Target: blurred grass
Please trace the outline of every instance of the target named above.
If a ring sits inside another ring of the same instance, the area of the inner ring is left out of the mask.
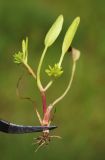
[[[73,46],[79,48],[81,51],[81,57],[79,61],[74,81],[70,92],[56,107],[57,111],[55,115],[53,123],[58,125],[59,127],[54,133],[54,134],[63,136],[63,140],[55,140],[47,147],[34,154],[34,148],[31,144],[35,135],[36,134],[18,135],[8,135],[0,133],[0,160],[23,159],[27,160],[30,159],[58,159],[62,160],[66,159],[79,160],[104,160],[105,158],[105,105],[105,61],[105,17],[105,1],[91,0],[86,1],[80,0],[69,1],[69,0],[48,1],[41,0],[35,1],[31,0],[21,1],[5,1],[1,0],[0,3],[0,83],[0,117],[7,120],[21,124],[39,124],[34,114],[32,104],[26,101],[22,101],[17,98],[15,92],[17,80],[23,71],[21,67],[16,66],[13,62],[12,54],[21,48],[21,40],[27,36],[29,37],[29,49],[30,53],[29,58],[30,64],[32,64],[33,68],[37,68],[38,63],[43,47],[43,42],[45,34],[53,22],[60,13],[64,14],[65,21],[62,33],[54,45],[48,50],[49,54],[46,56],[44,67],[48,66],[49,61],[52,64],[59,59],[63,37],[67,28],[74,18],[79,15],[81,18],[81,22],[74,40],[73,41]],[[48,102],[50,102],[63,91],[68,81],[69,63],[69,59],[65,55],[64,66],[64,76],[55,83],[47,94],[48,98]],[[37,102],[37,104],[41,112],[41,107],[40,96],[34,83],[33,79],[29,77],[25,74],[22,84],[24,84],[22,88],[22,94],[32,96]],[[44,78],[42,78],[45,84],[46,82]]]

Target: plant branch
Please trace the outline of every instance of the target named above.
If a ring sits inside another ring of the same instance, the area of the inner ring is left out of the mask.
[[[31,74],[32,75],[35,80],[36,80],[36,75],[32,69],[28,64],[23,62],[23,64],[27,69],[30,75]]]
[[[42,65],[46,51],[47,51],[47,47],[45,45],[45,47],[40,60],[37,71],[37,84],[40,91],[43,91],[43,87],[40,79],[40,74]]]
[[[49,87],[53,84],[54,81],[52,79],[46,86],[44,89],[44,91],[47,91]]]
[[[53,107],[53,106],[63,99],[68,92],[71,87],[71,86],[73,79],[75,71],[76,65],[75,61],[74,63],[73,61],[72,72],[69,83],[66,89],[63,94],[52,103],[52,109]]]
[[[42,126],[42,120],[40,115],[36,107],[36,105],[34,108],[39,121]]]

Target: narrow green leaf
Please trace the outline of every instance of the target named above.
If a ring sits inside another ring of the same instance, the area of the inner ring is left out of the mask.
[[[26,37],[25,48],[26,46],[25,51],[25,60],[27,64],[28,58],[28,37]]]
[[[25,38],[27,39],[22,41],[22,46],[23,58],[24,62],[27,63],[28,55],[28,38]]]
[[[24,39],[22,42],[22,52],[25,53],[26,49],[26,43]]]
[[[59,35],[61,31],[63,23],[63,15],[60,15],[53,24],[47,33],[45,39],[44,43],[46,44],[44,45],[48,47],[52,45]]]
[[[68,29],[65,35],[62,47],[62,54],[65,54],[69,48],[73,39],[77,29],[80,22],[80,17],[76,17]]]

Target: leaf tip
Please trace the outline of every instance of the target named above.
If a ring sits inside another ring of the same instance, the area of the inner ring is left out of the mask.
[[[79,16],[75,18],[75,20],[79,25],[80,21],[80,17]]]

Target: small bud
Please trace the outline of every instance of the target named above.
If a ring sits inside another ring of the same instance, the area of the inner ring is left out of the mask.
[[[62,67],[61,66],[60,68],[58,64],[55,64],[52,68],[49,64],[49,69],[46,69],[45,71],[48,75],[48,76],[57,78],[61,76],[63,73]]]
[[[53,24],[52,26],[46,35],[45,40],[44,44],[45,42],[45,46],[49,47],[50,46],[52,45],[59,35],[61,31],[63,23],[63,15],[60,15]]]
[[[23,61],[23,53],[19,51],[19,52],[14,54],[13,56],[14,60],[14,64],[15,63],[19,64],[23,62],[22,59]]]
[[[74,62],[75,60],[75,62],[79,59],[80,55],[80,51],[74,48],[72,48],[72,57]]]
[[[16,53],[13,55],[14,59],[14,63],[19,63],[17,64],[23,63],[27,63],[28,57],[28,38],[26,38],[26,42],[24,39],[22,42],[22,51],[20,51],[17,53]]]

